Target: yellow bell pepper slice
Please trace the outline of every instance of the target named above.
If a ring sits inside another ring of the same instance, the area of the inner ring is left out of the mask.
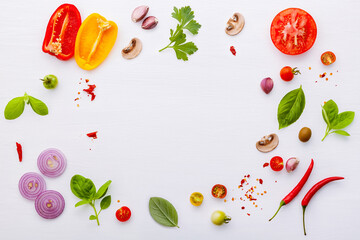
[[[75,59],[79,67],[85,70],[91,70],[95,68],[101,64],[106,58],[110,52],[115,43],[117,36],[118,28],[116,24],[112,21],[108,21],[102,16],[96,13],[93,13],[87,17],[80,27],[76,38],[75,49]]]

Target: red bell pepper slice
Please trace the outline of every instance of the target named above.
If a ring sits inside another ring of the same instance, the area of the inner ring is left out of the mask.
[[[80,14],[78,10],[74,5],[70,4],[64,4],[59,6],[52,15],[49,21],[44,39],[42,48],[43,52],[48,53],[55,56],[61,60],[67,60],[71,58],[74,54],[75,42],[77,34],[81,24],[81,18]]]

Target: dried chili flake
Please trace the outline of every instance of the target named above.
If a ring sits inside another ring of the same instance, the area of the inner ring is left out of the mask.
[[[83,91],[89,93],[87,94],[91,95],[91,101],[93,101],[95,99],[96,95],[94,94],[94,90],[96,87],[96,85],[94,84],[92,85],[88,84],[88,89],[83,89]]]
[[[97,139],[97,131],[96,131],[94,132],[93,132],[86,134],[88,137],[95,139]]]
[[[259,179],[259,183],[262,184],[263,184],[263,180],[261,179]]]
[[[247,213],[248,216],[250,216],[250,213]]]
[[[232,47],[231,45],[230,49],[231,53],[235,56],[236,56],[236,51],[233,45]]]
[[[324,78],[326,76],[326,72],[324,72],[324,73],[319,75],[320,78]]]
[[[20,143],[16,142],[17,151],[19,159],[19,162],[22,162],[22,145]]]
[[[263,165],[263,169],[264,168],[269,166],[269,163],[264,163]]]
[[[240,208],[243,210],[246,208],[243,206]]]

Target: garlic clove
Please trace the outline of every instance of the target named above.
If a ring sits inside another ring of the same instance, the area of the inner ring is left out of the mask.
[[[133,22],[138,22],[142,20],[147,14],[149,10],[149,7],[144,5],[142,6],[138,6],[140,7],[135,8],[132,14],[131,18]]]
[[[157,18],[153,16],[150,16],[148,17],[143,21],[142,26],[143,29],[148,30],[153,28],[157,26],[158,22],[158,19]]]
[[[268,77],[266,78],[265,78],[261,81],[260,85],[263,91],[267,94],[268,94],[272,91],[274,84],[272,79]]]
[[[294,157],[290,158],[289,158],[286,163],[286,167],[285,165],[287,172],[289,172],[289,173],[295,170],[299,163],[300,162],[298,158]]]

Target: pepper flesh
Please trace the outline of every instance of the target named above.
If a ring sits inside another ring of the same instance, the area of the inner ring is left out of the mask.
[[[19,162],[22,162],[22,145],[20,143],[16,142],[17,151],[19,159]]]
[[[280,205],[274,216],[268,220],[270,221],[276,216],[279,211],[281,207],[289,203],[296,197],[303,187],[308,179],[312,171],[314,163],[313,158],[306,172],[302,178],[299,182],[294,188],[280,203]]]
[[[306,235],[305,222],[305,211],[308,204],[317,191],[327,184],[333,181],[345,179],[342,177],[330,177],[322,180],[315,184],[307,193],[304,197],[301,204],[303,209],[303,225],[304,235]]]
[[[93,13],[85,19],[79,30],[76,40],[75,49],[75,59],[80,68],[87,70],[91,70],[95,68],[101,64],[107,57],[116,41],[118,29],[117,25],[112,21],[108,21],[102,16],[96,13]]]

